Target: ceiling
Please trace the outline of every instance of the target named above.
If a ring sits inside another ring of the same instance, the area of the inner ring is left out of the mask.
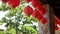
[[[54,12],[54,13],[60,20],[60,0],[46,0],[49,5],[53,8]]]

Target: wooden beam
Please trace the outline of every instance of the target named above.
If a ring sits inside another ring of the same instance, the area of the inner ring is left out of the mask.
[[[55,23],[54,25],[53,14],[53,10],[50,6],[49,8],[49,12],[50,24],[50,34],[55,34],[55,29],[54,27]]]

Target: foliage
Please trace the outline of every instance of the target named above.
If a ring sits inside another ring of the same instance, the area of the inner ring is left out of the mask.
[[[6,26],[7,30],[4,31],[0,31],[0,34],[37,34],[37,29],[35,25],[33,25],[33,22],[38,22],[36,20],[34,20],[34,18],[32,17],[31,16],[28,18],[23,14],[23,10],[26,4],[28,4],[23,1],[23,0],[21,0],[21,4],[19,6],[14,9],[12,9],[11,8],[7,6],[7,4],[4,4],[3,7],[0,7],[0,11],[4,11],[5,12],[6,10],[9,10],[9,12],[2,18],[2,20],[0,20],[0,23],[4,24],[3,23],[8,23],[5,25]],[[29,25],[32,24],[31,26],[28,26]],[[32,21],[34,21],[32,22]],[[27,25],[27,24],[29,24]],[[1,5],[2,6],[2,5]],[[21,23],[22,22],[22,23]],[[27,25],[27,26],[26,25]]]

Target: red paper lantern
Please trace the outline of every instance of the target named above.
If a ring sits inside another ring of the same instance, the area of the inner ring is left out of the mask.
[[[38,19],[39,20],[40,20],[44,17],[43,16],[39,11],[35,10],[34,10],[32,14],[32,16]]]
[[[36,6],[36,9],[41,12],[43,13],[41,14],[46,14],[46,9],[42,6],[44,5],[40,5]]]
[[[29,6],[26,6],[23,11],[24,11],[25,15],[29,16],[33,13],[33,9]]]
[[[31,3],[32,6],[35,7],[41,3],[37,0],[32,0]]]
[[[28,3],[29,2],[33,0],[31,0],[23,0]]]
[[[60,24],[60,19],[59,21],[59,26]]]
[[[47,19],[45,18],[44,18],[39,21],[43,24],[47,23]]]
[[[54,22],[55,24],[59,24],[59,20],[54,14],[53,18],[54,16]]]
[[[3,4],[4,3],[6,3],[11,0],[1,0]]]
[[[59,32],[60,30],[60,25],[58,24],[57,23],[58,27]]]
[[[58,26],[56,24],[55,26],[55,30],[58,30]]]
[[[20,0],[10,0],[8,3],[9,6],[13,8],[17,7],[20,3]]]

